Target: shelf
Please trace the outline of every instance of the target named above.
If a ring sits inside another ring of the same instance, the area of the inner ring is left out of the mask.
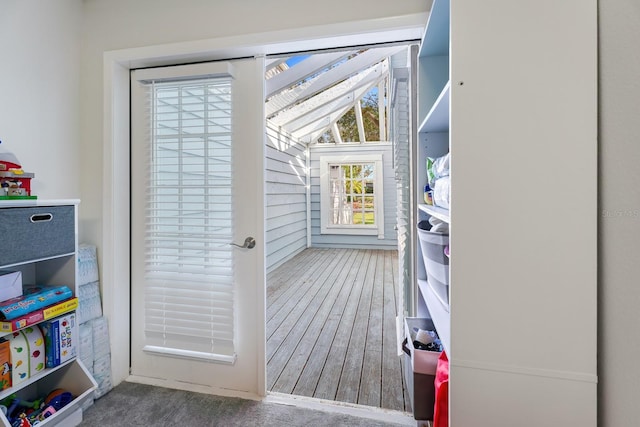
[[[449,128],[450,107],[450,82],[447,83],[436,100],[420,126],[418,130],[420,133],[427,132],[448,132]]]
[[[92,398],[94,392],[97,388],[96,382],[80,360],[76,358],[51,369],[47,369],[14,387],[4,390],[0,394],[1,400],[16,392],[19,398],[27,400],[34,400],[56,389],[62,389],[71,393],[74,397],[73,401],[39,424],[40,425],[78,425],[69,421],[77,412],[87,400]],[[0,426],[10,427],[5,414],[0,414]]]
[[[71,205],[79,205],[80,201],[79,199],[28,199],[20,200],[16,199],[8,200],[0,200],[0,207],[28,207],[39,206],[37,207],[46,206]]]
[[[449,51],[450,27],[450,0],[434,0],[432,6],[425,32],[424,33],[419,54],[420,57],[429,56],[448,55]]]
[[[422,204],[418,204],[418,208],[423,212],[427,213],[429,215],[439,219],[447,223],[450,223],[450,217],[449,210],[441,207],[430,205]]]
[[[37,374],[33,376],[28,378],[22,382],[15,386],[10,387],[4,390],[0,391],[0,400],[1,400],[12,394],[17,392],[24,388],[25,388],[59,369],[61,369],[68,364],[72,363],[77,359],[73,359],[53,368],[46,368]]]
[[[450,317],[448,309],[443,305],[441,301],[428,284],[427,280],[418,279],[418,287],[424,299],[436,329],[447,354],[450,354]]]

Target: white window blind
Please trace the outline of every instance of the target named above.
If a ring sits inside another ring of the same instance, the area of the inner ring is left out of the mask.
[[[191,80],[163,78],[147,80],[149,113],[148,164],[132,167],[146,167],[148,179],[146,186],[145,289],[145,351],[232,363],[235,359],[234,338],[234,269],[233,250],[229,244],[233,236],[232,194],[232,78],[227,74]]]

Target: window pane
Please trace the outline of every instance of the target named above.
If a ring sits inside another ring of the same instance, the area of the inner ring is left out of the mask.
[[[330,225],[343,225],[347,226],[360,225],[375,225],[375,190],[374,185],[375,163],[329,164],[329,193],[330,202],[328,208]]]

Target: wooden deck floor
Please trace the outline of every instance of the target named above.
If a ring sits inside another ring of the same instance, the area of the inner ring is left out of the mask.
[[[267,282],[267,389],[272,391],[410,412],[410,404],[402,373],[402,358],[397,356],[395,324],[397,305],[397,252],[377,250],[313,249],[306,250],[268,275]]]

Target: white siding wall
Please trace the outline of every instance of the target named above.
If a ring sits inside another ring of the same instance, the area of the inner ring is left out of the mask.
[[[397,233],[394,228],[396,224],[397,202],[392,146],[389,142],[382,144],[369,144],[341,146],[330,145],[326,147],[312,145],[310,149],[311,199],[311,221],[312,247],[326,247],[397,249]],[[376,236],[362,236],[342,235],[320,234],[320,155],[337,155],[377,154],[381,152],[383,156],[384,192],[384,239],[380,239]]]
[[[272,126],[267,126],[266,151],[266,161],[266,267],[269,272],[307,247],[306,168],[306,159],[305,146],[295,141]]]

